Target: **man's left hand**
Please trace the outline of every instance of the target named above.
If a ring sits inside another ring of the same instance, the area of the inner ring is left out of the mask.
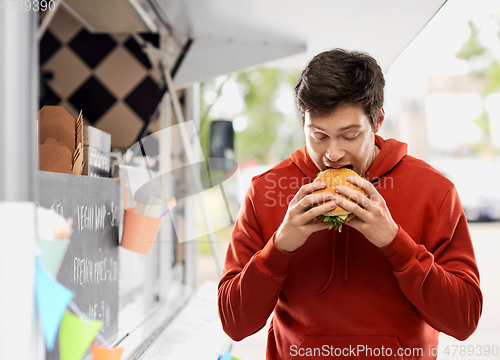
[[[393,240],[398,231],[398,226],[393,219],[384,199],[376,189],[369,181],[357,176],[349,176],[348,181],[365,191],[368,197],[358,191],[342,186],[336,186],[335,191],[339,194],[351,199],[354,203],[345,199],[340,196],[335,196],[334,201],[341,207],[357,216],[357,218],[351,220],[346,224],[362,233],[371,243],[380,248],[385,246]]]

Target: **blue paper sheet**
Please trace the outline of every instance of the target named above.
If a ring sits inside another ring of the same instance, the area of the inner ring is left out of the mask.
[[[43,331],[47,350],[52,351],[62,318],[73,296],[72,292],[57,281],[43,266],[39,257],[36,262],[36,283],[35,287],[36,305]]]

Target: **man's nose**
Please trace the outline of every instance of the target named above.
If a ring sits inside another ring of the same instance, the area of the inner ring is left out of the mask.
[[[339,160],[345,155],[345,151],[338,146],[338,144],[333,143],[328,149],[325,155],[329,160],[333,162],[337,162]]]

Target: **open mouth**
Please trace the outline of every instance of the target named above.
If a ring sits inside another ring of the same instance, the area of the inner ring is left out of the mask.
[[[343,168],[347,168],[351,170],[353,170],[353,165],[349,164],[347,165],[335,167],[328,167],[326,168],[338,169]]]

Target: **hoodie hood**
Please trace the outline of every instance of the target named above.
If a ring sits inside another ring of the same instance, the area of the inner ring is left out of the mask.
[[[308,178],[312,181],[317,177],[317,174],[321,171],[314,162],[310,156],[307,150],[306,145],[304,147],[296,151],[291,154],[291,159],[294,163],[304,175],[304,176]]]
[[[374,183],[380,180],[385,175],[391,171],[402,159],[407,153],[408,144],[400,142],[392,138],[386,140],[376,134],[375,139],[376,146],[379,147],[380,151],[378,155],[370,167],[365,175],[366,179],[371,182]]]
[[[384,180],[384,176],[392,170],[403,158],[407,153],[408,144],[404,143],[392,138],[386,140],[375,134],[375,144],[380,149],[379,153],[365,175],[365,178],[376,186],[381,184]],[[291,159],[304,175],[313,181],[321,170],[317,166],[309,155],[305,146],[301,149],[297,150],[291,155]],[[347,225],[343,232],[344,236],[339,236],[339,234],[332,233],[332,237],[339,240],[345,237],[345,250],[344,287],[347,287],[348,276],[349,266],[348,268],[349,254],[349,228]],[[327,290],[333,280],[335,269],[335,245],[332,240],[332,249],[331,268],[330,275],[327,282],[317,294],[318,295]]]
[[[393,169],[407,153],[408,145],[395,139],[391,138],[386,140],[375,134],[375,142],[380,151],[378,155],[370,167],[365,175],[366,179],[373,183],[380,180],[382,177]],[[291,159],[304,175],[312,180],[316,178],[317,174],[321,171],[308,154],[306,146],[305,146],[291,154]]]

